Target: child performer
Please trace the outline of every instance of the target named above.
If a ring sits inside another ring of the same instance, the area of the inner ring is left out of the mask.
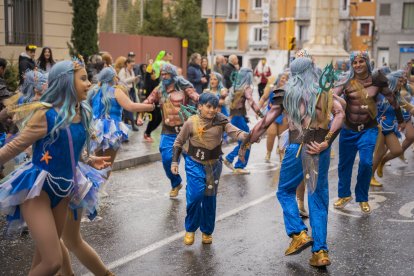
[[[248,133],[242,131],[229,123],[228,119],[223,114],[217,113],[217,109],[219,102],[217,96],[211,93],[202,93],[200,97],[198,106],[199,114],[190,117],[183,126],[174,143],[173,152],[173,160],[171,166],[171,171],[174,175],[178,175],[178,161],[184,144],[189,140],[189,144],[185,161],[185,167],[187,178],[186,198],[187,202],[185,223],[186,233],[184,238],[184,242],[187,246],[193,244],[195,232],[199,227],[202,234],[202,243],[207,244],[212,243],[212,235],[215,225],[216,203],[216,198],[220,175],[222,170],[221,147],[223,132],[225,132],[231,137],[240,141],[244,141],[248,137]]]
[[[91,116],[90,106],[84,101],[90,86],[84,66],[80,61],[63,61],[56,64],[49,73],[49,87],[38,103],[33,103],[33,115],[23,122],[23,129],[15,139],[0,149],[0,164],[3,164],[33,144],[33,160],[23,165],[0,182],[0,211],[8,215],[9,226],[17,226],[25,220],[36,245],[35,253],[29,275],[54,275],[62,265],[62,249],[59,241],[65,223],[70,197],[77,184],[75,170],[83,148],[89,139],[89,127]],[[93,163],[96,167],[101,168],[105,166],[104,158],[96,158]],[[29,106],[23,106],[26,111]]]

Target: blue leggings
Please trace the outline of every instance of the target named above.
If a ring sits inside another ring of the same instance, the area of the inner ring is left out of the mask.
[[[177,136],[176,134],[161,134],[159,149],[161,154],[162,162],[164,170],[171,183],[171,187],[174,188],[180,185],[182,181],[182,177],[178,174],[176,175],[172,174],[171,169],[172,158],[173,152],[173,145],[175,140]]]
[[[231,124],[246,132],[249,132],[249,126],[247,125],[246,118],[243,116],[233,116],[231,120]],[[239,148],[240,150],[241,141],[239,141],[237,146],[225,157],[230,163],[234,163],[233,162],[237,155],[238,157]],[[247,165],[249,158],[250,153],[250,149],[249,148],[246,152],[245,157],[245,162],[243,162],[238,159],[234,167],[235,168],[245,168]]]
[[[296,190],[303,179],[303,169],[301,157],[295,158],[300,146],[299,144],[290,144],[286,149],[285,155],[281,166],[277,197],[282,207],[284,216],[285,230],[289,236],[300,233],[302,231],[307,229],[300,216],[296,200]],[[310,219],[310,223],[312,230],[312,235],[314,242],[312,248],[312,252],[316,252],[320,250],[329,250],[326,242],[327,232],[328,206],[329,202],[328,177],[328,173],[330,160],[330,147],[319,155],[319,170],[316,189],[313,193],[308,189],[308,200]]]

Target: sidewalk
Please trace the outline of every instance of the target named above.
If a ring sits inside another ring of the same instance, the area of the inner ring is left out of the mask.
[[[146,142],[143,138],[144,132],[146,128],[146,124],[142,125],[144,126],[139,127],[139,131],[136,132],[132,131],[129,132],[129,142],[122,144],[121,148],[118,153],[113,166],[114,171],[128,168],[147,163],[161,160],[161,156],[159,150],[159,143],[160,139],[161,125],[153,132],[151,136],[155,141],[152,143]]]

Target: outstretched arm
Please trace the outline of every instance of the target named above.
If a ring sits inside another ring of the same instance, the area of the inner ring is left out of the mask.
[[[245,97],[249,104],[255,112],[259,117],[263,118],[263,114],[261,112],[259,107],[255,101],[254,100],[252,96],[253,90],[249,87],[245,89],[244,93]]]
[[[181,154],[182,150],[182,148],[187,141],[190,137],[191,132],[192,128],[192,124],[191,119],[186,121],[180,131],[175,140],[173,147],[173,153],[171,167],[171,172],[174,174],[178,174],[178,166],[179,158]]]
[[[133,112],[142,112],[153,111],[154,109],[154,104],[134,103],[125,93],[125,92],[118,88],[115,91],[115,97],[117,101],[122,107],[128,111]]]
[[[275,120],[278,116],[282,114],[283,110],[283,109],[282,105],[274,104],[271,108],[266,114],[254,127],[251,131],[250,133],[250,137],[249,141],[250,143],[254,143],[258,141],[260,137],[264,134],[267,129]]]

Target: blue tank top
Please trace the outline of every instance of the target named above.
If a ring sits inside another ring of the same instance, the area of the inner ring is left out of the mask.
[[[33,146],[33,152],[32,163],[43,170],[47,171],[55,177],[62,177],[68,179],[72,179],[73,175],[71,161],[70,149],[67,131],[65,129],[61,129],[58,135],[55,135],[55,141],[51,142],[52,140],[50,133],[55,124],[55,121],[57,117],[57,113],[55,109],[51,108],[46,112],[47,126],[47,135],[43,138],[37,141]],[[82,123],[72,123],[69,127],[72,137],[75,162],[74,166],[76,167],[82,150],[85,144],[86,138],[86,131]],[[46,162],[45,160],[41,161],[45,153],[52,157]]]
[[[115,91],[114,87],[108,87],[107,91],[105,92],[109,95],[111,106],[111,107],[108,115],[105,111],[105,106],[102,100],[103,95],[102,90],[100,87],[98,91],[91,100],[92,111],[93,115],[93,119],[112,119],[116,121],[121,121],[122,119],[122,112],[123,108],[120,106],[115,97]]]

